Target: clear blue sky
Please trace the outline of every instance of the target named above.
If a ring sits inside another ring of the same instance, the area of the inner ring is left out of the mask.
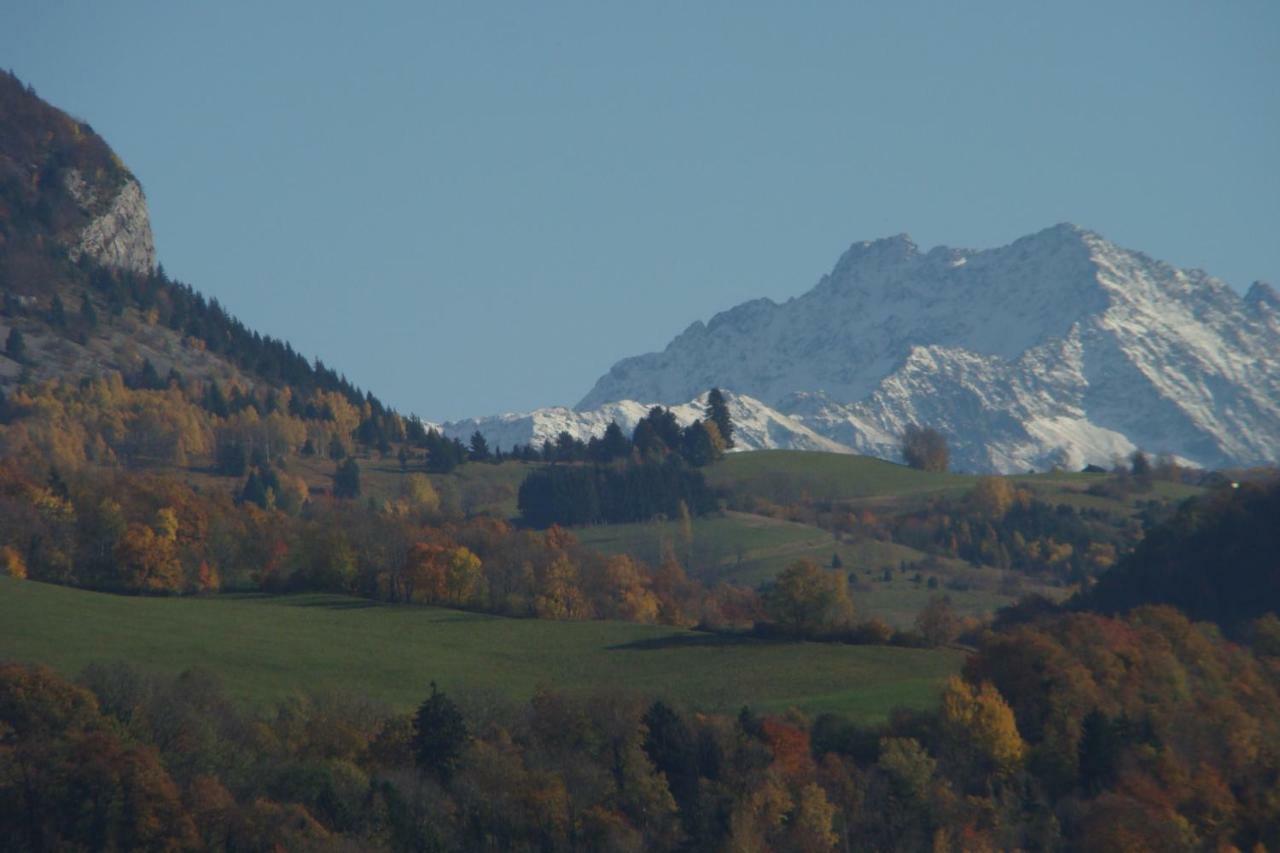
[[[1178,265],[1203,267],[1243,290],[1253,279],[1280,280],[1280,2],[1161,2],[713,3],[148,2],[9,0],[0,13],[0,59],[48,100],[92,123],[138,176],[149,198],[160,258],[171,274],[218,298],[249,324],[322,358],[400,409],[439,419],[576,401],[617,358],[660,348],[690,322],[754,297],[786,298],[808,290],[850,242],[906,231],[922,245],[993,246],[1066,219]]]

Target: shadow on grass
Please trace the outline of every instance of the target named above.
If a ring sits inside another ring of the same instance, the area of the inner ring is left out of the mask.
[[[279,603],[285,606],[305,608],[321,608],[331,610],[358,610],[385,606],[380,602],[363,599],[325,598],[282,598]]]
[[[632,651],[649,651],[705,647],[725,647],[749,645],[783,644],[782,641],[743,634],[696,633],[664,636],[644,639],[607,647],[609,650]]]

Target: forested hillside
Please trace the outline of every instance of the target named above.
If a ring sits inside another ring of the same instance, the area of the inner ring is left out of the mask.
[[[1280,613],[1280,478],[1262,482],[1226,485],[1202,498],[1185,503],[1171,519],[1151,530],[1132,553],[1103,577],[1077,601],[1081,608],[1110,613],[1121,612],[1145,604],[1160,603],[1173,605],[1194,619],[1216,622],[1236,637],[1246,635],[1246,625],[1266,613]]]

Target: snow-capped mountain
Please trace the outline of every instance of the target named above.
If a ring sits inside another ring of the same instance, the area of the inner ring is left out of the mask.
[[[623,400],[584,411],[561,407],[546,408],[527,413],[512,413],[445,423],[439,427],[446,436],[467,441],[476,430],[481,431],[490,445],[507,449],[516,444],[539,446],[546,440],[554,442],[561,431],[568,431],[574,438],[584,441],[602,435],[611,421],[616,421],[628,436],[654,404]],[[725,397],[735,428],[734,434],[735,450],[773,449],[778,448],[852,453],[849,448],[816,433],[807,427],[750,397],[726,392]],[[682,427],[705,416],[706,398],[705,393],[686,403],[669,407]]]
[[[922,253],[906,235],[853,245],[811,291],[780,304],[764,298],[748,302],[689,327],[661,352],[623,359],[601,378],[577,407],[583,413],[617,400],[685,401],[714,385],[756,398],[780,415],[856,451],[895,459],[904,426],[912,423],[939,428],[949,439],[955,468],[1006,471],[1100,463],[1137,448],[1169,452],[1206,467],[1280,461],[1280,298],[1268,285],[1257,283],[1244,298],[1203,271],[1178,269],[1064,223],[994,250],[938,248]]]

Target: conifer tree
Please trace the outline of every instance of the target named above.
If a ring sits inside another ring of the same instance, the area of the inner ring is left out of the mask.
[[[439,691],[434,681],[430,684],[431,694],[419,707],[413,719],[413,750],[416,765],[421,772],[432,774],[445,783],[449,780],[458,767],[469,736],[465,719],[457,705],[443,693]]]
[[[716,425],[724,444],[724,449],[730,449],[735,446],[732,436],[734,428],[725,398],[720,388],[712,388],[708,395],[705,416]]]
[[[15,326],[10,331],[6,341],[6,355],[13,360],[20,363],[24,363],[26,356],[26,346],[24,336]]]
[[[97,313],[87,292],[82,294],[82,299],[80,313],[84,324],[90,329],[96,328],[98,321]]]
[[[479,462],[489,461],[490,453],[487,441],[482,433],[477,429],[471,437],[468,457],[470,461]]]
[[[600,454],[605,462],[629,457],[631,452],[631,443],[615,421],[611,421],[605,431],[600,444]]]
[[[56,328],[63,328],[66,324],[66,317],[65,308],[59,296],[55,294],[52,298],[50,308],[49,323]]]
[[[334,476],[334,496],[340,498],[357,498],[360,493],[360,472],[358,464],[354,458],[348,458],[338,466]]]

